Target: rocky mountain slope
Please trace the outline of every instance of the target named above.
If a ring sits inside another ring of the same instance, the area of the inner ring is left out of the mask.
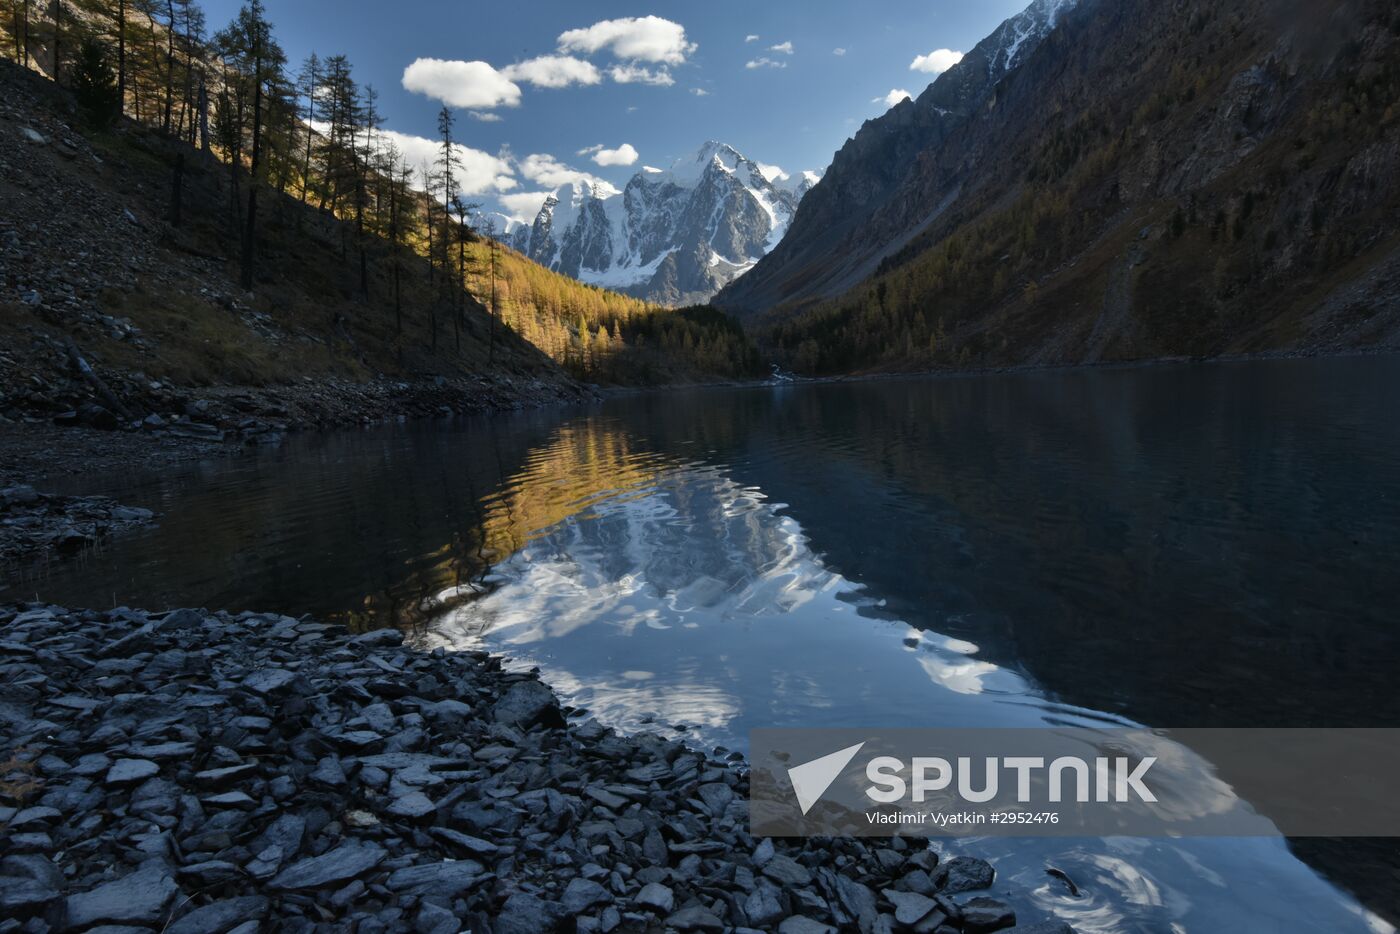
[[[1078,0],[1036,0],[1024,11],[1006,21],[915,99],[903,101],[878,118],[869,121],[837,152],[822,181],[803,202],[783,240],[748,273],[725,289],[721,301],[726,308],[746,315],[784,303],[838,295],[872,273],[880,261],[936,216],[945,203],[941,201],[915,212],[915,216],[896,225],[882,220],[882,211],[903,213],[899,201],[909,179],[917,173],[922,162],[987,107],[1003,77],[1021,66]]]
[[[549,197],[530,226],[516,226],[506,237],[513,247],[541,264],[579,280],[672,306],[703,303],[723,286],[749,269],[783,237],[799,202],[816,179],[811,173],[781,178],[723,143],[708,142],[691,158],[680,160],[668,171],[646,169],[636,174],[622,191],[585,182],[563,186]]]
[[[921,95],[868,125],[842,150],[820,186],[805,200],[785,241],[717,301],[761,321],[764,341],[788,365],[814,372],[982,365],[1057,364],[1286,350],[1327,351],[1400,346],[1400,173],[1400,13],[1381,0],[1231,0],[1227,3],[1082,0],[1072,6],[1041,1],[1029,11],[1053,15],[1038,42],[1031,31],[1002,70],[1007,25]]]

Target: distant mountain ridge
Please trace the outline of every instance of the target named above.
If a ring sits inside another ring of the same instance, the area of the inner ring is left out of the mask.
[[[530,225],[517,225],[505,232],[504,241],[538,263],[576,279],[673,307],[706,302],[723,286],[748,270],[783,238],[799,203],[818,179],[813,172],[787,176],[751,160],[727,144],[711,141],[667,170],[644,169],[633,176],[621,193],[582,182],[563,186],[550,195]]]

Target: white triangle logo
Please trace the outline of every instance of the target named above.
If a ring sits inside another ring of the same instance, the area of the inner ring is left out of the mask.
[[[863,742],[789,769],[788,774],[802,812],[804,816],[816,803],[863,746]]]

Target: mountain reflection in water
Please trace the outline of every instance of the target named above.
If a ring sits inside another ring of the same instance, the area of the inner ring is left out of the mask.
[[[454,649],[485,648],[504,654],[519,667],[539,666],[545,679],[600,720],[627,731],[683,726],[699,742],[743,749],[747,731],[756,727],[859,726],[1134,726],[1131,721],[1050,701],[1022,676],[978,657],[977,645],[900,622],[813,553],[799,525],[755,489],[738,485],[715,466],[687,461],[662,468],[651,461],[646,479],[581,499],[571,516],[534,536],[483,580],[470,601],[442,600],[446,610],[431,623],[423,644]],[[1277,839],[1047,840],[985,838],[952,846],[994,858],[1010,899],[1028,912],[1057,914],[1086,934],[1135,930],[1278,930],[1302,921],[1304,929],[1357,932],[1394,930],[1321,880]],[[1052,864],[1068,872],[1082,890],[1075,898],[1043,871]],[[1190,751],[1161,749],[1161,772]],[[535,465],[553,467],[559,459],[545,456]]]
[[[192,605],[321,614],[360,628],[395,624],[428,643],[485,644],[542,669],[574,702],[625,728],[685,723],[702,742],[739,746],[749,726],[1023,725],[1052,719],[1157,726],[1398,726],[1400,566],[1400,359],[1377,357],[792,386],[624,397],[585,411],[560,410],[299,438],[280,450],[156,477],[80,478],[67,491],[113,492],[162,514],[158,525],[116,539],[79,561],[23,570],[8,593],[75,605]],[[1276,841],[982,840],[958,846],[999,860],[1020,898],[1030,893],[1086,930],[1387,930]],[[1400,905],[1391,843],[1301,841],[1309,860],[1388,913]],[[1086,894],[1075,901],[1042,872],[1047,861],[1068,871]]]

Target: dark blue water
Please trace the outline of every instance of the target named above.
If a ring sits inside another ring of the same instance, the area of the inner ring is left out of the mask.
[[[66,603],[193,604],[334,616],[357,626],[398,625],[429,645],[486,646],[541,669],[552,684],[601,718],[626,728],[684,729],[701,742],[740,748],[753,726],[1033,725],[1067,721],[1175,726],[1400,726],[1400,695],[1392,687],[1400,656],[1400,360],[1379,357],[809,385],[627,397],[590,409],[374,430],[299,441],[278,452],[173,475],[111,478],[104,485],[165,514],[158,528],[122,538],[84,561],[33,572],[10,590]],[[1312,843],[1303,862],[1281,840],[1106,841],[984,840],[958,844],[996,860],[1007,896],[1070,919],[1081,931],[1393,930],[1314,867],[1390,911],[1395,876],[1383,847]],[[1042,871],[1049,862],[1069,871],[1085,893],[1076,899]]]

